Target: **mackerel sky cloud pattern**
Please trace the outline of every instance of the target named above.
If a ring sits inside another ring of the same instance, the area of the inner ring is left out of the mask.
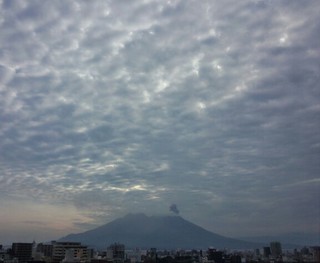
[[[0,211],[0,236],[4,238],[0,243],[15,241],[50,240],[72,232],[79,232],[107,222],[129,212],[143,212],[149,214],[166,214],[170,204],[178,204],[181,216],[212,231],[229,236],[260,235],[293,232],[319,233],[320,111],[320,61],[320,3],[315,0],[302,1],[294,0],[195,1],[191,0],[87,1],[28,1],[2,0],[0,10]]]

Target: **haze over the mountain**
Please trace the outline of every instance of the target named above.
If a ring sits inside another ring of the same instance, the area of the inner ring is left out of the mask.
[[[109,223],[89,231],[77,234],[69,234],[58,241],[74,241],[81,242],[90,246],[102,249],[115,242],[123,243],[128,248],[136,248],[134,247],[147,248],[154,247],[162,249],[181,248],[206,248],[210,246],[217,248],[247,248],[260,247],[255,243],[249,242],[225,237],[208,231],[186,220],[179,216],[147,216],[144,214],[129,214],[124,217],[115,220]]]

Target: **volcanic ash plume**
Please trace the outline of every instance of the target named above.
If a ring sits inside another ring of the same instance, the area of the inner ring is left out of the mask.
[[[178,208],[176,204],[172,204],[170,207],[170,211],[176,214],[179,214],[179,212]]]

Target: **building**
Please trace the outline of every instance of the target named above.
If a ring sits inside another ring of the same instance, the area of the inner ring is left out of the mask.
[[[32,259],[33,245],[35,244],[31,243],[13,243],[12,246],[12,255],[13,257],[18,259],[19,263],[24,263],[28,261],[31,261]]]
[[[126,255],[127,259],[128,260],[132,263],[137,263],[141,262],[141,250],[137,248],[136,249],[128,251],[126,251]]]
[[[320,262],[320,246],[313,246],[315,247],[311,247],[311,249],[313,257],[313,261],[316,262]]]
[[[79,258],[75,256],[75,252],[74,249],[70,248],[72,249],[67,249],[65,252],[65,257],[62,261],[62,263],[81,263],[80,258]]]
[[[52,244],[52,262],[55,263],[59,263],[65,259],[67,251],[69,251],[67,257],[68,255],[68,260],[72,257],[71,252],[73,253],[74,262],[75,261],[79,260],[77,261],[85,262],[90,260],[87,246],[81,245],[81,243],[79,242],[57,242],[53,241]]]
[[[217,250],[213,248],[209,248],[207,252],[207,257],[208,261],[209,261],[213,262],[212,261],[216,263],[222,263],[223,261],[223,252],[221,251],[217,251]]]
[[[271,256],[271,251],[270,247],[263,247],[263,257],[268,258],[269,258],[270,254]]]
[[[281,244],[280,242],[275,241],[270,243],[270,248],[272,257],[276,258],[280,257],[282,253],[282,249]]]
[[[51,244],[46,244],[40,243],[37,245],[36,252],[42,255],[42,257],[46,258],[50,258],[52,257],[53,249],[53,245]]]
[[[116,263],[123,263],[125,260],[125,247],[123,244],[115,243],[111,245],[107,248],[107,259],[110,260],[111,260]]]

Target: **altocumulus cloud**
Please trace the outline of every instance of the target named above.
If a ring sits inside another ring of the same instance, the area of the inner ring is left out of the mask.
[[[320,5],[318,1],[262,1],[256,0],[234,1],[91,1],[9,1],[2,0],[0,12],[0,205],[6,208],[6,217],[0,219],[1,226],[7,225],[14,229],[14,222],[27,230],[31,222],[42,221],[50,231],[43,232],[42,239],[54,237],[56,228],[69,232],[80,231],[79,226],[99,225],[128,212],[167,213],[168,205],[174,202],[183,207],[183,216],[213,231],[232,236],[300,231],[309,232],[319,231],[319,174],[320,124],[318,118],[320,109],[319,94],[319,19]],[[58,227],[54,221],[64,209],[68,210],[65,220]],[[39,218],[30,217],[30,213],[16,215],[15,209],[37,211]],[[11,238],[9,232],[0,227],[0,232]],[[19,205],[23,199],[25,206]]]

